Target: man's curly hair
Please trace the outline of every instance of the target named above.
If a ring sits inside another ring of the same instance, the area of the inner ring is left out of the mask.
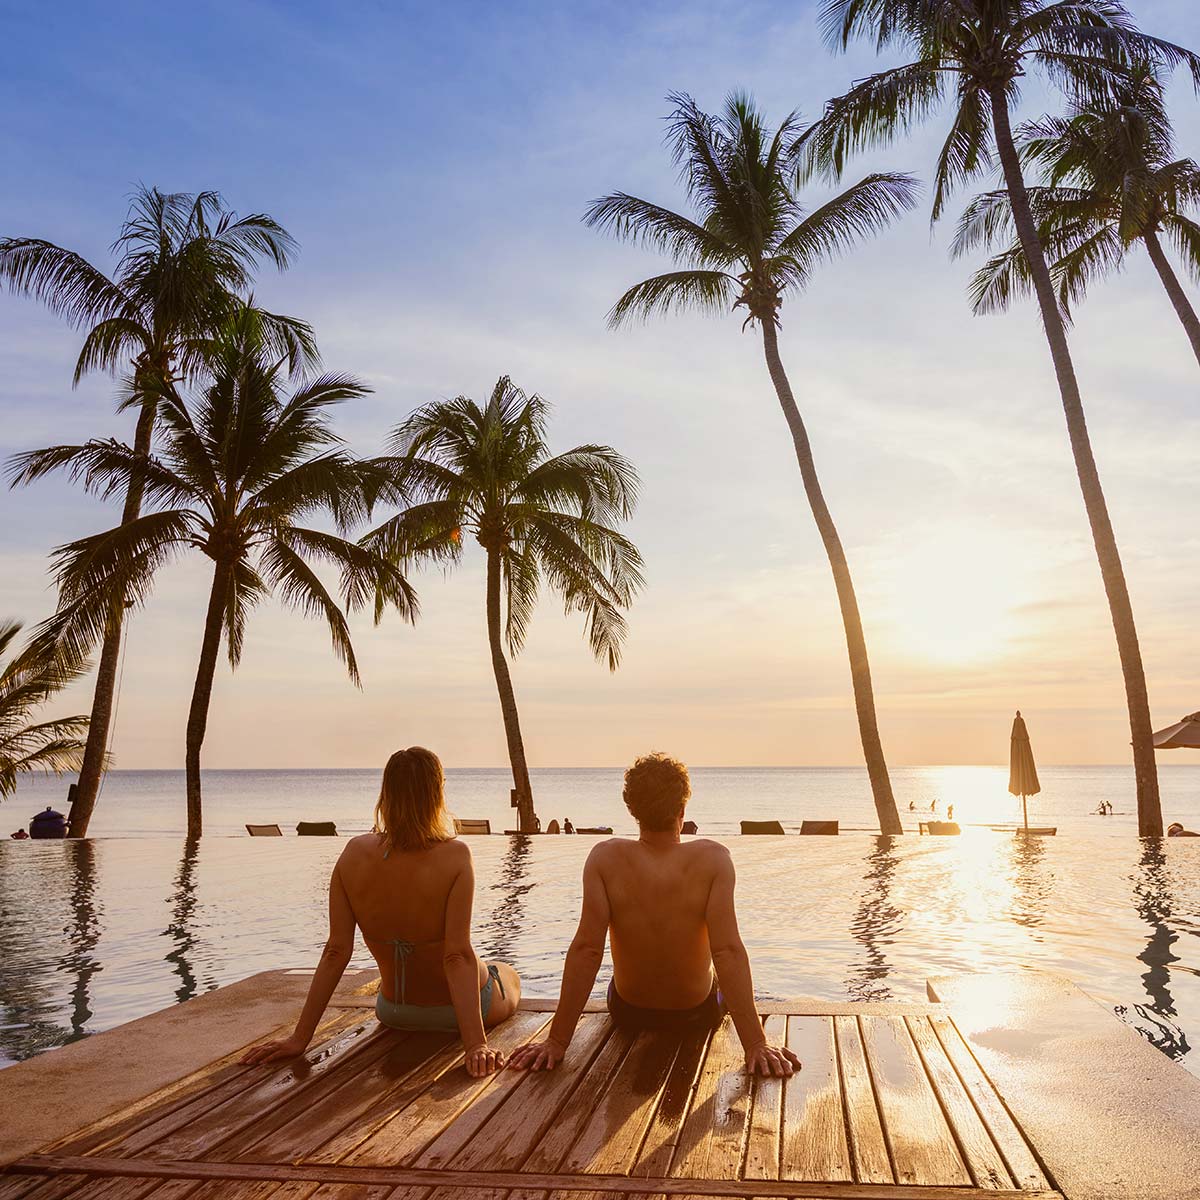
[[[682,816],[691,793],[688,772],[683,763],[664,754],[655,752],[638,758],[625,774],[623,796],[626,806],[643,830],[649,832],[671,832]]]

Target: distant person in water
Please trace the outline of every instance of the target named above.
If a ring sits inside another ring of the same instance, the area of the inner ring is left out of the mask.
[[[565,834],[575,834],[575,828],[569,817],[564,817],[563,828]]]
[[[24,828],[21,828],[10,835],[11,839],[18,840],[28,840],[30,836]]]
[[[910,801],[908,805],[908,811],[912,812],[915,811],[915,801]]]
[[[286,1040],[266,1042],[249,1050],[241,1061],[254,1064],[300,1055],[308,1047],[329,1001],[352,956],[357,926],[382,973],[375,1011],[381,1023],[400,1030],[431,1030],[461,1034],[468,1074],[484,1077],[503,1065],[503,1054],[489,1047],[486,1031],[515,1013],[521,995],[516,970],[504,963],[483,964],[473,949],[470,934],[475,883],[472,856],[465,842],[456,838],[445,805],[443,768],[436,754],[419,746],[395,752],[385,766],[373,831],[348,841],[330,880],[330,933],[294,1032]]]
[[[1196,837],[1200,835],[1193,831],[1187,830],[1180,822],[1175,822],[1168,826],[1167,833],[1167,837]]]
[[[954,816],[954,806],[952,802],[947,809],[947,819],[952,821]]]
[[[728,1010],[743,1046],[747,1069],[760,1075],[789,1076],[801,1064],[790,1050],[769,1044],[756,1010],[749,958],[739,934],[734,904],[735,872],[728,849],[706,838],[682,842],[680,836],[691,785],[685,765],[658,753],[638,759],[625,775],[623,800],[640,827],[639,839],[609,839],[594,846],[584,867],[582,915],[567,956],[557,1010],[547,1038],[514,1051],[510,1067],[551,1070],[565,1057],[604,956],[605,943],[610,934],[614,974],[606,995],[609,1010],[616,1024],[629,1030],[715,1028]]]

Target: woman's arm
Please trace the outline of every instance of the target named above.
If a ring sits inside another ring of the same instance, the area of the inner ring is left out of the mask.
[[[602,876],[596,860],[600,845],[591,852],[585,865],[583,877],[583,903],[579,925],[566,957],[556,1014],[546,1040],[521,1046],[511,1057],[511,1066],[522,1069],[553,1069],[564,1057],[593,986],[602,960],[611,917],[611,911]]]
[[[443,951],[443,968],[463,1043],[465,1064],[471,1076],[486,1076],[503,1065],[503,1055],[489,1047],[481,1013],[479,963],[471,942],[471,920],[475,882],[473,862],[468,848],[462,843],[463,862],[453,882],[447,899]]]
[[[329,936],[312,979],[306,1001],[292,1035],[288,1039],[268,1041],[252,1047],[241,1059],[241,1063],[253,1065],[301,1055],[311,1041],[332,995],[352,957],[355,941],[356,921],[339,873],[341,863],[340,859],[331,876],[329,896]]]

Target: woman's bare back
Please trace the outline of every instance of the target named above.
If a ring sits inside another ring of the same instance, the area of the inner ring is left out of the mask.
[[[455,838],[419,851],[394,850],[385,857],[382,837],[374,833],[360,836],[349,842],[337,869],[360,931],[381,972],[381,989],[388,1000],[401,1000],[396,988],[395,939],[413,944],[403,976],[406,1003],[422,1005],[443,1005],[451,1002],[443,965],[447,898],[457,878],[470,864],[470,848]],[[487,981],[486,967],[480,962],[480,987]]]

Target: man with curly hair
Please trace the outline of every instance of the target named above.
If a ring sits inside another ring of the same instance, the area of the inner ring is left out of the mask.
[[[608,989],[608,1007],[617,1025],[634,1030],[715,1027],[728,1011],[742,1044],[748,1070],[761,1075],[790,1076],[801,1063],[789,1049],[769,1045],[756,1010],[749,957],[738,931],[734,900],[735,872],[728,848],[708,839],[680,840],[691,780],[683,763],[657,752],[638,759],[625,774],[623,799],[640,827],[638,839],[615,838],[599,843],[591,852],[584,867],[582,915],[566,959],[558,1007],[547,1038],[520,1048],[511,1056],[510,1066],[537,1070],[553,1068],[564,1058],[603,959],[606,940],[611,934],[613,977]]]

